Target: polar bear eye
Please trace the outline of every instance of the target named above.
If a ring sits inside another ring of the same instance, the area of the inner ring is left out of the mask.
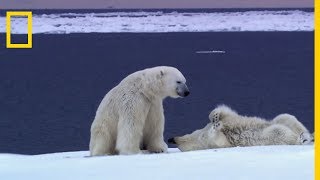
[[[180,84],[181,84],[181,81],[178,81],[175,83]]]

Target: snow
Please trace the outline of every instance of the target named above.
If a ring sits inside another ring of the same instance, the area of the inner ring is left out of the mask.
[[[161,154],[145,154],[126,156],[112,156],[88,157],[88,151],[70,152],[36,155],[0,154],[0,175],[1,179],[11,180],[22,179],[26,180],[31,179],[41,180],[74,179],[92,179],[96,180],[115,179],[151,179],[155,180],[160,179],[181,179],[185,180],[192,179],[217,179],[222,180],[226,179],[249,180],[282,180],[286,179],[295,180],[309,180],[314,179],[314,146],[257,146],[255,147],[241,147],[222,149],[217,149],[187,152],[181,152],[175,148],[169,149],[169,153]]]
[[[227,12],[190,13],[176,12],[167,13],[163,12],[119,12],[97,13],[72,13],[50,14],[37,14],[33,15],[33,33],[51,33],[55,34],[76,33],[86,33],[97,32],[101,33],[118,32],[194,32],[245,31],[314,31],[314,12],[309,12],[298,10],[264,10],[261,11]],[[20,18],[12,18],[12,34],[22,34],[26,31],[23,27],[26,23]],[[0,33],[5,33],[5,16],[0,17]]]

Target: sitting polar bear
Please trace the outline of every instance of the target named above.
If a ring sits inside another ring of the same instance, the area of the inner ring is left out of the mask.
[[[186,85],[186,80],[182,73],[174,67],[160,66],[139,71],[128,76],[106,94],[98,108],[96,115],[91,127],[90,152],[91,156],[111,154],[134,154],[142,152],[140,148],[144,147],[151,152],[166,152],[168,147],[163,138],[164,124],[163,99],[169,96],[174,98],[187,96],[189,91]]]
[[[293,116],[289,114],[280,114],[271,121],[267,121],[264,119],[257,117],[249,117],[240,115],[225,105],[219,106],[210,113],[209,118],[211,122],[202,129],[194,131],[192,134],[188,134],[181,137],[169,138],[168,143],[176,144],[181,151],[187,151],[207,149],[241,146],[277,145],[292,145],[313,144],[313,135],[310,135],[309,131]]]

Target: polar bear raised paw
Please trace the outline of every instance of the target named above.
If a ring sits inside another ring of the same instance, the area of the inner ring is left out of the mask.
[[[219,124],[223,125],[226,122],[223,120],[227,118],[225,117],[235,116],[239,115],[238,114],[230,108],[228,106],[224,105],[221,105],[219,106],[212,111],[209,115],[209,119],[211,123],[215,124]],[[222,122],[223,121],[225,122]]]
[[[220,112],[215,110],[213,111],[212,112],[209,117],[209,118],[212,124],[213,122],[214,126],[218,126],[220,123]]]

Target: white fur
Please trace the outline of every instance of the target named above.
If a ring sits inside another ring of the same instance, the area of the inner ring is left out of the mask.
[[[124,79],[115,87],[106,94],[97,110],[96,115],[91,127],[90,152],[91,156],[111,154],[136,154],[141,152],[141,148],[143,147],[152,152],[166,152],[168,147],[163,139],[164,123],[163,105],[162,103],[163,99],[169,96],[175,98],[180,96],[177,93],[177,82],[186,83],[185,79],[181,72],[174,67],[160,66],[139,71],[128,76]]]
[[[220,148],[240,146],[274,145],[294,145],[309,144],[313,143],[313,137],[305,127],[294,116],[287,114],[283,114],[279,115],[270,121],[257,117],[249,117],[240,115],[230,108],[224,105],[219,106],[210,113],[209,118],[211,122],[203,129],[194,131],[192,134],[188,134],[181,137],[175,137],[174,140],[178,147],[182,151],[186,151],[203,149]]]

